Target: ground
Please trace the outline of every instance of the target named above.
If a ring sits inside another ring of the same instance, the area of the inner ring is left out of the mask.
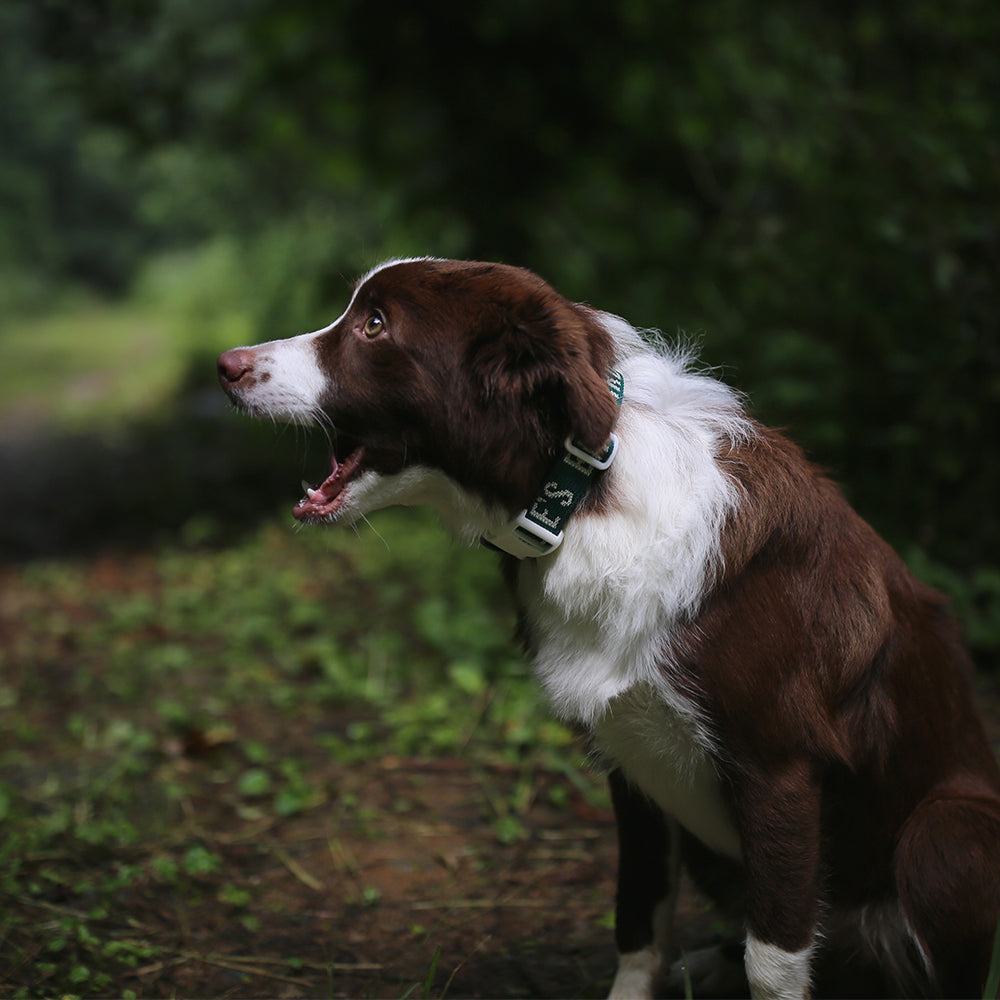
[[[236,657],[229,666],[211,638],[233,614],[216,607],[197,633],[198,607],[222,601],[210,582],[192,596],[177,583],[213,563],[217,577],[232,584],[237,566],[289,558],[286,533],[268,532],[265,558],[251,545],[241,557],[193,553],[169,571],[166,557],[148,553],[106,554],[76,562],[0,569],[0,761],[0,816],[4,821],[0,863],[0,997],[68,995],[159,997],[595,997],[605,994],[614,970],[612,915],[617,847],[602,776],[588,770],[572,746],[532,747],[521,719],[516,753],[492,750],[500,723],[470,726],[464,751],[404,752],[372,707],[324,704],[323,674],[308,661],[302,675],[277,676]],[[712,934],[712,914],[691,897],[684,903],[687,940]],[[469,699],[470,717],[498,695],[491,689]],[[193,668],[194,650],[213,670]]]
[[[90,977],[99,994],[151,997],[597,997],[605,993],[615,966],[611,924],[616,854],[612,816],[573,788],[567,798],[548,794],[565,776],[532,768],[474,765],[456,758],[408,759],[389,757],[341,766],[330,758],[312,760],[314,786],[326,789],[327,801],[285,820],[246,806],[247,797],[234,794],[222,759],[233,751],[229,741],[190,733],[188,742],[166,748],[161,769],[181,778],[187,791],[180,803],[181,818],[162,843],[110,850],[67,844],[65,857],[32,858],[39,876],[47,864],[68,864],[97,876],[129,864],[143,870],[115,895],[114,909],[85,921],[91,935],[142,944],[141,959],[117,968],[110,982]],[[83,924],[89,900],[78,889],[66,900],[58,890],[6,899],[8,910],[26,923],[7,922],[0,996],[45,995],[47,982],[62,983],[67,967],[45,974],[52,940],[75,914]],[[157,860],[175,844],[196,845],[213,861],[190,869],[191,878],[157,877]],[[510,837],[498,837],[496,804],[515,797],[528,798]],[[711,934],[711,913],[690,896],[684,906],[690,937]],[[304,743],[302,731],[288,736],[291,744]]]
[[[262,830],[219,830],[226,866],[240,869],[256,888],[254,909],[261,925],[250,932],[235,923],[231,907],[213,905],[184,912],[152,908],[140,918],[156,929],[149,937],[167,945],[163,958],[136,973],[157,984],[158,995],[403,996],[409,989],[419,996],[597,996],[614,963],[610,932],[599,926],[611,899],[614,859],[613,835],[607,815],[578,817],[541,806],[532,807],[527,835],[508,845],[499,844],[487,817],[491,809],[484,799],[486,784],[514,782],[517,775],[472,773],[461,761],[381,760],[329,775],[347,809],[332,800],[330,808]],[[219,812],[214,804],[204,804],[208,815]]]

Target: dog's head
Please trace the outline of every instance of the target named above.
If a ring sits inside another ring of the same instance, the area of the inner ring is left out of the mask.
[[[330,476],[295,505],[295,517],[308,522],[354,520],[368,511],[396,503],[436,503],[442,490],[454,487],[510,514],[529,502],[568,433],[595,452],[607,441],[617,408],[604,380],[613,355],[610,337],[594,311],[566,300],[530,271],[498,264],[421,259],[387,262],[359,280],[344,314],[324,330],[227,352],[218,359],[221,386],[240,409],[257,416],[319,424],[330,428],[333,451]]]

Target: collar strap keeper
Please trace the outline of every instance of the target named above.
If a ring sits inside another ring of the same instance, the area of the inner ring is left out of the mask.
[[[564,443],[565,452],[553,466],[540,492],[531,505],[501,528],[482,537],[483,544],[507,553],[519,559],[543,557],[558,548],[563,539],[563,527],[587,491],[594,475],[605,470],[612,464],[618,449],[618,437],[611,433],[609,440],[599,453],[594,454],[569,438]],[[621,406],[624,388],[623,377],[617,370],[609,370],[607,381],[616,401]]]
[[[574,443],[571,437],[567,437],[564,443],[564,447],[569,454],[590,465],[596,471],[603,471],[610,467],[614,459],[618,446],[618,437],[612,433],[608,442],[599,454],[592,454]]]

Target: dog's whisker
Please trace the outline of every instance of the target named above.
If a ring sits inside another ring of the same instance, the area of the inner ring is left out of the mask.
[[[362,514],[361,519],[382,543],[387,551],[391,551],[390,545],[383,535],[377,530],[367,515]]]

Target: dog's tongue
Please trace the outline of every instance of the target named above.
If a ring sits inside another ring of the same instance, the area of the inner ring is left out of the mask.
[[[336,511],[340,495],[350,479],[361,466],[364,455],[364,447],[358,447],[341,462],[335,454],[331,454],[331,471],[327,478],[316,488],[311,488],[303,482],[305,494],[293,509],[293,516],[300,520],[310,520],[327,517]]]

